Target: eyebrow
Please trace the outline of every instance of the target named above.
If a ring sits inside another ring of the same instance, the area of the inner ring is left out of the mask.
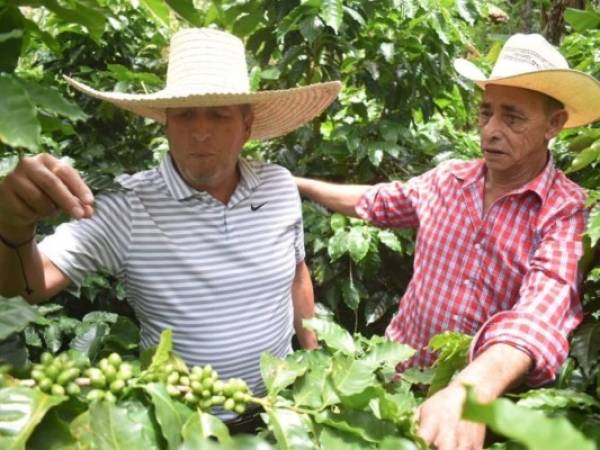
[[[500,107],[504,112],[512,113],[516,113],[522,115],[526,114],[522,110],[518,108],[513,105],[507,104],[501,104]],[[488,102],[481,102],[480,104],[480,108],[483,109],[491,109],[491,104]]]

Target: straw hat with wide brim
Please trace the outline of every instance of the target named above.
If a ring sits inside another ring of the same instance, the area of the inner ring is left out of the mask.
[[[250,139],[268,139],[283,135],[303,125],[318,115],[334,101],[341,88],[341,83],[336,81],[314,84],[292,89],[251,92],[248,76],[244,46],[241,40],[231,34],[215,29],[202,28],[181,30],[171,38],[166,87],[152,94],[132,94],[99,91],[66,76],[67,83],[84,93],[164,124],[167,108],[223,106],[246,104],[252,105],[254,119]]]
[[[474,82],[483,89],[489,84],[517,87],[537,91],[554,98],[562,103],[569,115],[565,128],[573,128],[593,122],[600,118],[600,82],[593,77],[583,72],[570,69],[566,60],[558,51],[539,34],[516,34],[508,39],[502,49],[490,76],[486,77],[482,71],[472,63],[464,59],[458,59],[454,61],[454,66],[458,73]]]

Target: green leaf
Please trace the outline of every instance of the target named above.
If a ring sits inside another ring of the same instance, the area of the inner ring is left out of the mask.
[[[302,377],[297,380],[293,387],[293,396],[295,404],[301,406],[305,406],[313,408],[320,408],[323,404],[322,393],[325,387],[326,374],[322,371],[309,371]]]
[[[326,25],[330,26],[337,34],[340,27],[343,22],[343,15],[344,11],[343,4],[343,0],[323,0],[321,4],[321,8],[320,15]]]
[[[370,235],[365,227],[361,226],[359,227],[352,227],[347,237],[348,243],[348,249],[351,256],[353,260],[357,263],[361,261],[367,254],[369,250],[370,240]]]
[[[62,6],[55,0],[39,0],[45,7],[68,22],[71,22],[79,24],[86,28],[93,40],[99,43],[106,23],[105,11],[97,7],[93,7],[88,6],[81,1],[72,1],[74,8],[67,8]]]
[[[78,444],[77,450],[86,450],[95,448],[94,447],[92,425],[90,421],[90,411],[87,410],[78,416],[71,422],[70,429],[71,434],[74,436]],[[72,450],[68,448],[64,450]]]
[[[41,422],[35,429],[30,437],[27,441],[27,450],[71,450],[87,448],[81,442],[77,442],[70,430],[70,423],[64,420],[57,411],[60,408],[53,408],[46,414]]]
[[[181,431],[185,423],[194,412],[180,402],[172,400],[164,385],[159,383],[151,383],[143,386],[143,389],[150,395],[154,408],[156,419],[160,427],[162,434],[168,442],[170,449],[176,449],[181,442]]]
[[[571,165],[564,173],[571,173],[582,169],[596,162],[600,161],[600,140],[597,140],[589,147],[583,150],[576,156]]]
[[[155,371],[159,369],[167,363],[170,359],[171,354],[173,346],[172,341],[172,329],[165,329],[161,334],[160,338],[159,343],[152,357],[151,362],[148,368],[149,371]]]
[[[55,323],[52,323],[45,327],[44,328],[43,333],[44,343],[51,353],[57,353],[62,346],[61,332],[59,328]]]
[[[334,385],[338,392],[346,397],[360,393],[375,382],[375,377],[374,372],[377,367],[373,361],[357,360],[351,357],[337,356],[333,358],[333,367],[331,375]]]
[[[415,350],[409,346],[404,344],[386,339],[379,336],[374,336],[371,340],[373,343],[364,359],[371,362],[377,366],[383,365],[391,368],[395,368],[397,364],[408,360],[415,354]]]
[[[4,340],[0,340],[0,362],[5,362],[18,369],[24,368],[28,362],[29,355],[24,338],[22,334],[13,334]]]
[[[565,19],[576,31],[580,33],[586,30],[591,30],[600,27],[600,14],[593,10],[578,10],[580,9],[566,8],[564,15]]]
[[[36,112],[34,106],[25,89],[12,76],[0,73],[0,92],[2,92],[2,102],[0,102],[0,141],[16,148],[23,147],[33,151],[37,150],[40,144],[40,139],[41,127],[36,117]]]
[[[71,341],[69,345],[70,349],[76,350],[88,356],[91,361],[95,359],[103,343],[105,336],[108,334],[109,328],[105,323],[93,323],[87,322],[78,327],[77,334]]]
[[[330,348],[352,356],[356,351],[355,343],[351,335],[344,329],[340,326],[332,322],[313,318],[314,319],[303,320],[303,324],[305,328],[315,331],[319,340],[324,342]]]
[[[377,449],[382,450],[420,450],[420,447],[412,441],[403,438],[393,437],[386,437]]]
[[[89,323],[111,323],[113,324],[117,322],[118,316],[117,314],[104,311],[93,311],[88,313],[82,318],[82,322]]]
[[[24,333],[25,341],[27,346],[37,347],[41,348],[43,344],[41,338],[34,327],[33,326],[29,326],[25,328]]]
[[[378,240],[386,246],[397,253],[402,254],[402,246],[401,242],[394,232],[390,230],[379,230],[377,234]]]
[[[388,436],[396,435],[398,431],[395,425],[387,421],[376,418],[371,412],[361,411],[344,410],[337,414],[330,411],[327,411],[315,417],[316,422],[331,426],[339,430],[350,433],[368,442],[377,443],[382,441]]]
[[[355,285],[352,277],[351,276],[343,286],[342,295],[344,302],[351,310],[356,311],[360,303],[360,295]]]
[[[191,24],[200,27],[204,24],[199,14],[199,11],[196,9],[192,0],[164,0],[174,12],[183,19],[187,21]]]
[[[122,316],[119,316],[115,324],[111,326],[109,334],[104,341],[104,345],[109,347],[115,351],[122,353],[137,349],[139,346],[139,328],[135,323],[126,317]]]
[[[368,145],[368,156],[371,163],[374,167],[379,167],[383,159],[384,151],[382,147],[379,142],[375,142]]]
[[[278,450],[314,450],[315,445],[310,436],[311,431],[310,420],[305,416],[287,409],[274,408],[268,412],[269,422],[269,427],[274,433],[278,446]]]
[[[498,434],[525,444],[529,450],[563,450],[567,449],[594,450],[596,445],[587,439],[569,423],[567,419],[562,417],[548,418],[543,413],[518,406],[506,399],[499,399],[489,404],[482,404],[477,401],[473,391],[470,388],[463,410],[463,419],[484,423]]]
[[[161,447],[157,428],[154,424],[150,409],[142,403],[137,401],[127,401],[115,405],[105,401],[91,403],[89,411],[94,445],[100,450],[159,450]]]
[[[348,450],[352,450],[375,449],[376,447],[353,434],[349,433],[326,426],[323,426],[319,435],[320,448],[324,450],[337,450],[341,449]]]
[[[303,375],[306,371],[307,367],[292,360],[278,358],[273,356],[268,353],[263,353],[260,358],[260,367],[263,380],[270,396],[276,396],[278,392],[293,383],[298,377]]]
[[[30,98],[34,105],[50,114],[58,115],[66,117],[74,121],[87,119],[88,117],[81,109],[78,105],[64,98],[58,90],[49,86],[44,86],[36,82],[24,81],[23,84]]]
[[[348,233],[343,229],[338,229],[333,236],[329,239],[328,246],[328,253],[332,261],[339,259],[344,254],[348,251]]]
[[[107,68],[114,76],[118,81],[127,82],[141,82],[153,86],[159,87],[163,85],[163,81],[160,77],[153,73],[147,72],[139,72],[133,71],[122,65],[118,64],[108,64]]]
[[[533,389],[519,395],[520,399],[517,404],[528,408],[542,410],[548,412],[556,412],[568,409],[575,409],[584,411],[588,411],[596,408],[600,408],[600,402],[591,396],[583,392],[579,392],[568,389],[555,389],[547,388],[545,389]]]
[[[199,411],[190,416],[184,425],[182,430],[183,444],[179,450],[188,450],[203,449],[210,442],[209,438],[215,437],[219,443],[224,444],[231,442],[231,438],[227,426],[219,419],[212,415]],[[218,449],[223,448],[219,445]]]
[[[156,22],[160,26],[169,27],[170,23],[170,12],[168,6],[161,0],[141,0],[141,2],[150,12],[152,17]]]
[[[29,305],[25,300],[20,297],[16,297],[9,299],[0,297],[0,340],[6,339],[10,334],[22,331],[33,321],[38,320],[42,317],[33,306]]]
[[[0,448],[8,450],[24,450],[27,440],[49,409],[65,401],[66,397],[49,396],[36,389],[22,388],[4,388],[0,390]]]
[[[586,374],[591,374],[594,367],[598,364],[600,355],[600,323],[595,321],[586,323],[576,329],[571,339],[571,355],[575,358]]]
[[[428,393],[429,397],[446,386],[450,381],[455,373],[459,371],[466,366],[470,344],[472,337],[455,332],[444,332],[433,337],[429,343],[429,348],[433,351],[439,352],[438,358],[431,367],[435,370]]]
[[[0,11],[0,72],[5,72],[9,73],[13,72],[17,65],[22,50],[23,36],[24,18],[19,9],[14,6],[5,6]]]
[[[344,229],[347,224],[347,221],[346,216],[343,215],[338,213],[333,213],[330,218],[330,225],[331,229],[335,232],[340,229]]]
[[[592,209],[589,215],[587,227],[585,235],[589,236],[590,241],[590,245],[594,248],[600,239],[600,203],[597,203]]]

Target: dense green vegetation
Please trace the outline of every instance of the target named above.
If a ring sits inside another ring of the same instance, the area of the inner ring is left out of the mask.
[[[453,73],[452,58],[466,55],[485,66],[491,66],[505,36],[522,29],[527,18],[533,31],[544,31],[552,1],[539,2],[540,8],[523,14],[527,1],[495,3],[506,12],[505,17],[480,0],[383,0],[375,2],[330,0],[195,1],[189,0],[0,0],[0,173],[6,173],[22,155],[46,151],[70,159],[96,190],[110,188],[113,175],[152,167],[168,147],[159,125],[68,90],[61,76],[67,74],[101,89],[140,92],[160,89],[166,70],[164,48],[174,30],[187,26],[217,25],[242,37],[247,45],[253,88],[280,88],[339,78],[345,87],[338,101],[316,122],[281,139],[248,145],[246,155],[283,164],[296,174],[347,182],[371,183],[414,176],[446,159],[478,157],[478,139],[473,108],[478,92]],[[324,315],[365,338],[320,325],[319,336],[327,345],[313,356],[300,352],[283,361],[263,358],[269,397],[259,400],[267,412],[271,437],[282,448],[339,448],[339,443],[356,448],[417,448],[409,416],[423,396],[410,387],[416,383],[442,386],[449,379],[446,361],[464,357],[464,342],[458,338],[446,340],[439,364],[429,372],[412,372],[399,383],[391,383],[389,362],[406,358],[400,347],[371,336],[381,333],[410,277],[414,234],[376,229],[359,220],[347,219],[306,201],[304,208],[307,255]],[[134,380],[153,358],[138,355],[136,327],[121,286],[101,273],[90,276],[79,294],[63,293],[48,305],[28,309],[16,300],[0,302],[0,359],[13,364],[6,389],[0,390],[0,448],[23,448],[28,437],[28,448],[50,448],[39,439],[53,430],[58,438],[55,448],[70,448],[72,436],[84,439],[91,423],[124,423],[136,430],[113,446],[101,436],[94,444],[102,448],[132,447],[132,438],[142,436],[145,448],[202,448],[197,436],[216,436],[224,447],[267,448],[261,439],[229,443],[225,428],[210,415],[165,400],[166,380],[132,386],[116,404],[88,403],[21,385],[16,379],[34,379],[32,369],[45,352],[80,351],[91,365],[115,352],[134,365]],[[586,319],[571,339],[572,353],[554,387],[527,391],[514,398],[521,406],[499,402],[488,408],[469,403],[466,414],[487,422],[496,432],[529,448],[569,448],[548,430],[565,430],[573,448],[592,448],[600,443],[600,327],[599,323],[600,265],[597,248],[600,237],[600,129],[597,125],[563,132],[552,147],[557,164],[589,191],[590,219],[585,239],[588,251],[582,262]],[[566,29],[559,46],[572,67],[600,76],[600,12],[590,4],[587,10],[565,10]],[[12,404],[29,405],[26,427],[17,431]],[[165,425],[164,410],[182,411],[176,424]],[[40,236],[50,232],[61,217],[38,228]],[[165,342],[154,358],[172,358]],[[335,371],[346,370],[353,374],[350,386]],[[542,432],[530,438],[517,424]],[[318,392],[307,388],[318,383],[332,383]],[[592,440],[584,444],[574,427]],[[498,442],[492,448],[521,448]],[[91,448],[90,436],[79,448]],[[181,367],[178,377],[192,369]],[[500,420],[513,417],[510,426]],[[331,418],[332,411],[346,416]],[[532,415],[531,408],[545,413]]]

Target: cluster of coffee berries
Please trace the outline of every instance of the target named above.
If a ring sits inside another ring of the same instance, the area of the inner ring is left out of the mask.
[[[247,404],[251,396],[249,389],[245,381],[239,378],[232,378],[224,384],[222,392],[226,399],[223,404],[224,410],[232,411],[238,414],[242,414],[246,410]]]
[[[219,379],[218,374],[211,366],[207,365],[203,367],[197,366],[193,367],[189,373],[173,370],[167,374],[164,379],[168,393],[172,397],[180,399],[192,408],[198,408],[204,411],[208,411],[213,407],[221,406],[225,409],[241,414],[245,411],[247,402],[249,398],[249,388],[242,379],[231,379],[225,382]]]
[[[73,396],[80,393],[80,387],[75,381],[81,374],[81,372],[88,364],[86,360],[72,360],[66,352],[56,356],[46,352],[41,355],[40,363],[32,366],[31,375],[36,385],[41,391],[54,395],[68,395]]]
[[[133,367],[128,362],[123,362],[119,354],[113,353],[107,357],[100,360],[96,366],[86,370],[85,375],[89,378],[90,386],[93,388],[87,393],[86,398],[89,401],[99,400],[103,399],[113,403],[121,396],[133,376]]]

